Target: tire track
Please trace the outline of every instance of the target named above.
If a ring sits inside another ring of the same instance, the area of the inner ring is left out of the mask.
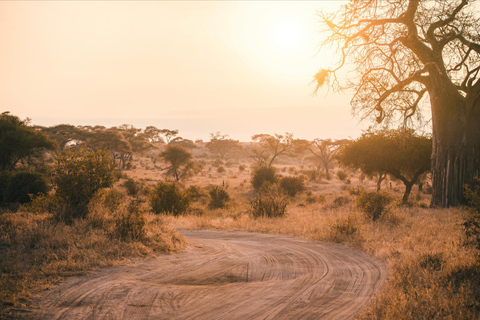
[[[282,236],[239,232],[199,231],[182,232],[193,245],[188,248],[187,252],[173,255],[162,255],[157,258],[126,267],[104,269],[85,277],[73,278],[49,291],[44,292],[35,302],[36,307],[32,312],[32,317],[38,319],[261,319],[350,319],[368,303],[370,299],[383,283],[385,278],[385,266],[373,258],[356,251],[334,245]]]

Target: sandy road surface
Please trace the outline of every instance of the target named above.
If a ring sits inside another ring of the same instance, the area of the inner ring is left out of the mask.
[[[283,236],[237,232],[201,231],[182,231],[192,245],[185,253],[161,256],[157,259],[144,261],[132,266],[103,269],[89,276],[73,278],[45,293],[36,301],[38,308],[35,313],[36,318],[45,319],[345,319],[352,318],[358,310],[365,306],[373,294],[385,280],[385,266],[374,259],[361,253],[338,246]]]

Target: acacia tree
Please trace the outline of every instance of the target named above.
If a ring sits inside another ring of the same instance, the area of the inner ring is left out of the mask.
[[[381,1],[370,0],[366,1],[351,1],[334,14],[319,16],[325,27],[326,39],[323,45],[333,45],[339,52],[337,63],[332,68],[321,70],[316,76],[319,85],[330,79],[335,89],[350,88],[356,91],[351,102],[354,112],[364,118],[373,117],[379,122],[390,122],[395,119],[402,121],[404,125],[415,119],[421,119],[422,108],[430,106],[432,118],[432,173],[433,187],[432,206],[454,206],[464,203],[464,184],[474,184],[474,177],[480,175],[480,41],[478,13],[468,0],[435,0],[429,1],[401,0]],[[340,83],[336,72],[346,65],[354,65],[357,76],[346,83]]]
[[[195,165],[192,160],[192,155],[189,151],[182,147],[177,145],[167,145],[166,149],[159,155],[161,159],[168,164],[168,166],[166,174],[171,176],[177,181],[185,177],[189,174],[195,169]]]
[[[16,116],[11,115],[9,112],[0,113],[0,171],[9,171],[14,169],[16,165],[20,160],[39,155],[39,154],[48,150],[54,150],[57,148],[57,144],[44,133],[29,126],[28,125],[28,120],[21,120]]]
[[[234,149],[240,147],[238,140],[228,139],[228,134],[221,134],[220,132],[210,133],[211,140],[205,146],[212,152],[218,155],[219,159],[225,159],[228,153]]]
[[[407,201],[412,188],[422,174],[430,170],[431,139],[427,137],[415,135],[412,130],[400,130],[384,130],[372,133],[370,132],[365,133],[358,139],[344,145],[339,151],[337,158],[341,164],[361,170],[364,174],[371,175],[376,174],[382,177],[386,172],[405,183],[406,189],[403,197],[403,201]]]
[[[347,141],[345,140],[338,140],[334,141],[330,139],[324,139],[322,140],[317,138],[313,140],[311,144],[309,145],[308,149],[313,157],[321,163],[325,171],[326,177],[328,179],[330,179],[329,168],[334,159],[334,156],[339,147]]]
[[[291,155],[295,148],[296,147],[295,140],[292,133],[285,133],[285,135],[277,134],[272,135],[266,134],[257,134],[252,136],[252,140],[258,144],[257,146],[253,148],[250,156],[261,166],[265,166],[270,167],[278,156],[285,155]]]

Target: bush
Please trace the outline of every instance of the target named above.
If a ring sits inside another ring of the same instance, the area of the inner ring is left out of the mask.
[[[61,218],[67,221],[71,221],[72,219],[84,217],[88,211],[88,204],[98,190],[112,185],[114,181],[115,164],[110,154],[103,151],[96,151],[85,147],[81,147],[75,150],[70,150],[62,152],[58,157],[55,167],[54,182],[56,186],[56,196],[63,201],[66,209],[58,213]]]
[[[230,197],[225,188],[220,186],[214,185],[210,189],[209,193],[210,197],[210,201],[208,205],[209,208],[212,209],[224,208],[227,204],[230,199]]]
[[[303,192],[305,188],[304,182],[302,177],[284,177],[280,179],[279,183],[282,190],[286,192],[289,196],[293,197],[297,195],[298,194]]]
[[[344,171],[342,170],[338,170],[336,174],[338,179],[342,181],[346,180],[348,178],[348,174]]]
[[[255,217],[284,217],[288,203],[288,196],[284,192],[274,185],[273,185],[263,187],[260,191],[256,193],[255,198],[250,202],[252,215]]]
[[[480,178],[477,178],[477,183],[473,190],[472,190],[470,186],[466,186],[465,191],[465,196],[468,202],[468,206],[467,209],[470,213],[470,217],[463,223],[464,230],[468,240],[470,242],[480,251]]]
[[[184,191],[184,195],[188,198],[189,201],[197,201],[206,196],[205,192],[199,186],[193,185],[189,187]]]
[[[393,197],[389,193],[385,192],[378,192],[374,191],[372,192],[362,192],[356,197],[357,206],[366,216],[374,221],[387,211],[388,207],[393,201]]]
[[[243,172],[246,168],[246,166],[244,165],[239,165],[239,169],[238,167],[239,171],[239,172]]]
[[[189,206],[189,200],[187,196],[180,190],[175,182],[159,181],[157,185],[153,187],[149,194],[149,202],[152,209],[156,214],[163,213],[168,213],[172,214],[176,216],[182,214],[186,212]]]
[[[7,202],[7,194],[9,187],[11,178],[13,174],[9,173],[11,172],[4,171],[2,172],[0,172],[0,204],[3,204]]]
[[[48,191],[46,180],[42,174],[35,172],[18,172],[11,176],[10,180],[6,194],[6,198],[7,202],[23,203],[27,203],[31,201],[31,195],[36,196],[40,194],[46,194]]]
[[[220,173],[225,173],[226,171],[226,169],[222,166],[218,166],[217,168],[217,172]]]
[[[102,196],[102,201],[105,207],[109,209],[111,213],[112,212],[116,211],[119,207],[123,200],[124,196],[121,192],[115,189],[108,189],[110,190],[105,190],[101,196]]]
[[[128,195],[133,196],[137,196],[141,189],[141,187],[139,183],[135,180],[131,178],[129,178],[123,183],[123,187],[125,187]]]
[[[263,186],[270,185],[276,183],[278,180],[275,168],[273,167],[260,166],[254,170],[251,181],[253,187],[256,191],[260,190]]]
[[[115,224],[115,230],[119,238],[124,241],[131,240],[140,240],[145,236],[146,232],[145,228],[146,224],[146,221],[142,212],[139,207],[139,200],[132,200],[125,211],[116,219]]]

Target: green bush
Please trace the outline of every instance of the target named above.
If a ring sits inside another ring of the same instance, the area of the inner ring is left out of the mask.
[[[56,195],[65,204],[63,212],[59,212],[59,217],[67,221],[71,221],[72,219],[84,217],[88,211],[88,204],[98,190],[112,185],[114,181],[114,176],[115,166],[114,161],[110,154],[104,151],[97,151],[84,147],[73,150],[68,150],[63,152],[57,157],[57,161],[55,166],[54,183],[56,186]]]
[[[133,240],[140,240],[145,236],[146,232],[145,228],[146,222],[143,213],[140,209],[138,200],[132,200],[126,209],[115,221],[115,230],[119,238],[124,241]]]
[[[300,193],[304,192],[305,186],[302,177],[284,177],[280,179],[279,183],[282,190],[286,192],[289,196],[293,197]]]
[[[182,214],[186,212],[189,206],[189,197],[180,190],[175,182],[160,181],[152,189],[149,194],[149,203],[153,211],[158,214],[161,213],[168,213],[172,214],[176,216]]]
[[[208,206],[211,209],[215,209],[222,208],[226,207],[227,204],[230,199],[230,197],[225,188],[221,186],[213,185],[210,189],[209,194],[210,196],[210,200]]]
[[[288,204],[288,196],[284,192],[274,185],[265,186],[255,194],[255,197],[250,201],[252,215],[257,218],[258,217],[283,217],[286,212],[286,208]]]
[[[6,192],[6,202],[15,203],[27,203],[31,201],[31,195],[36,196],[40,194],[46,194],[48,191],[47,183],[43,175],[39,173],[35,172],[17,172],[11,176]]]
[[[264,186],[276,183],[278,181],[278,177],[277,177],[275,168],[273,167],[260,166],[254,170],[251,181],[253,188],[257,191],[259,190]]]
[[[369,218],[375,221],[383,214],[387,211],[389,206],[393,202],[393,197],[387,192],[378,192],[374,191],[372,192],[368,192],[364,191],[359,194],[356,199],[357,207]]]

